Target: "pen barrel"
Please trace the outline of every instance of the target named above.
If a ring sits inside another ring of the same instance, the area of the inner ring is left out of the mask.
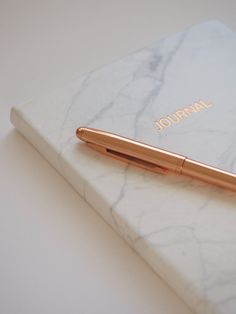
[[[211,184],[217,185],[217,186],[236,191],[236,174],[224,171],[220,169],[203,164],[192,160],[186,159],[183,165],[182,170],[182,174],[185,175],[190,176],[192,177]]]

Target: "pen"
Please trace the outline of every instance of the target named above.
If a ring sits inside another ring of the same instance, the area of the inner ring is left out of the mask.
[[[91,128],[81,127],[76,130],[76,136],[81,140],[87,143],[92,148],[100,152],[109,156],[132,164],[161,174],[167,174],[169,171],[176,174],[189,176],[224,188],[232,190],[236,192],[236,174],[229,172],[192,160],[187,157],[177,154],[149,145],[124,137],[104,131]]]

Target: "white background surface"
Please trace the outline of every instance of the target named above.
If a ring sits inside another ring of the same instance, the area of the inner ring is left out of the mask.
[[[0,196],[0,314],[65,313],[69,314],[80,313],[175,313],[188,314],[192,313],[176,295],[161,280],[77,194],[53,168],[13,128],[9,122],[9,110],[13,104],[20,104],[66,83],[76,76],[123,56],[156,40],[181,30],[190,25],[209,19],[220,19],[236,32],[236,1],[153,1],[149,0],[91,1],[58,1],[0,0]]]

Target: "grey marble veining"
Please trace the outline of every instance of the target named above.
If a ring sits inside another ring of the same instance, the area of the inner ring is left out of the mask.
[[[190,178],[172,175],[167,176],[154,174],[103,156],[79,142],[75,136],[75,131],[78,126],[84,125],[107,130],[185,155],[199,161],[236,173],[236,101],[236,35],[216,20],[192,27],[183,32],[131,54],[111,64],[89,73],[65,87],[25,105],[12,109],[12,122],[75,188],[114,228],[187,303],[199,313],[235,313],[236,305],[236,198],[235,193],[211,186]],[[177,123],[173,123],[161,133],[155,125],[156,121],[200,100],[212,104],[211,107],[193,114]]]

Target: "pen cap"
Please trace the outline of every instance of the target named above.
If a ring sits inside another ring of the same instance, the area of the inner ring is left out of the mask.
[[[155,164],[159,167],[164,168],[179,174],[181,173],[183,163],[186,157],[176,154],[136,141],[118,135],[103,131],[91,128],[79,127],[76,132],[77,137],[83,141],[104,147],[105,149],[114,151],[119,153],[138,158],[145,161]]]

